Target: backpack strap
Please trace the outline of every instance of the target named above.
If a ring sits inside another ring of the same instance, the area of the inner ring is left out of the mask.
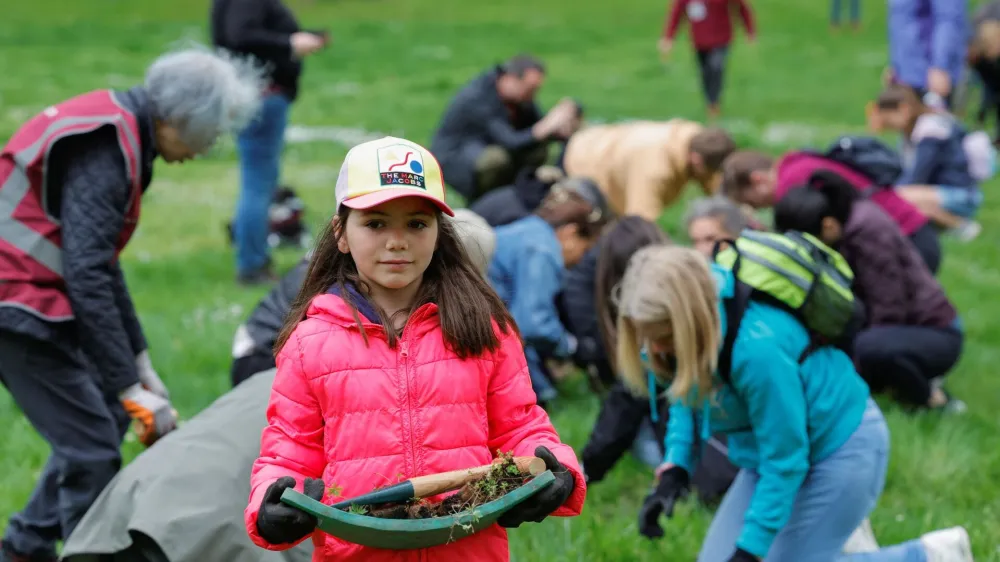
[[[722,300],[722,304],[726,315],[726,331],[718,360],[717,372],[726,384],[731,384],[732,354],[744,312],[749,304],[753,293],[753,288],[735,278],[735,285],[734,296]]]

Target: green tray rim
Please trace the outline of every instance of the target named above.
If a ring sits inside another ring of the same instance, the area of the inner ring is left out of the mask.
[[[502,497],[460,514],[424,519],[386,519],[352,513],[331,507],[291,488],[284,490],[281,501],[317,517],[331,520],[343,525],[374,530],[407,534],[443,530],[469,524],[474,515],[479,519],[498,517],[513,507],[537,493],[554,481],[556,477],[548,470],[530,480],[522,486]],[[456,531],[456,537],[465,535]],[[473,527],[477,526],[472,522]]]

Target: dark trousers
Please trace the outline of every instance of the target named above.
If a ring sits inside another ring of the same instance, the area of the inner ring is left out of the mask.
[[[903,403],[919,407],[926,406],[931,394],[931,381],[946,374],[957,362],[960,356],[964,337],[958,329],[911,326],[876,326],[860,332],[855,340],[854,347],[855,362],[862,377],[867,381],[873,392],[891,392]]]
[[[723,46],[710,49],[696,51],[701,76],[702,86],[705,98],[710,105],[715,105],[719,103],[723,86],[728,46]]]
[[[260,372],[271,369],[276,367],[276,361],[274,357],[271,353],[262,351],[255,351],[250,355],[235,359],[232,364],[231,369],[231,378],[232,386],[234,387],[254,375]]]
[[[99,377],[79,349],[70,345],[58,345],[0,329],[0,379],[33,427],[50,444],[51,452],[25,508],[10,518],[3,540],[6,547],[18,553],[45,559],[55,559],[55,543],[69,536],[93,503],[121,467],[120,445],[129,425],[129,417],[115,396],[108,396],[102,391]]]
[[[940,267],[941,259],[941,249],[939,235],[937,231],[931,223],[927,223],[909,236],[910,240],[914,245],[933,275],[936,275]]]
[[[602,404],[590,437],[580,455],[590,484],[600,482],[617,462],[631,447],[638,433],[643,420],[651,413],[648,399],[634,396],[619,380],[609,391]],[[660,422],[654,425],[659,443],[664,443],[665,431],[666,405],[660,401]]]

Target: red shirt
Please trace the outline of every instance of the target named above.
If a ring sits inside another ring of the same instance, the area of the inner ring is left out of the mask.
[[[732,39],[732,23],[730,14],[732,5],[737,5],[748,36],[753,37],[755,32],[752,12],[746,0],[675,0],[666,22],[664,36],[671,41],[676,35],[682,17],[686,17],[691,23],[691,36],[696,49],[705,50],[728,45]]]

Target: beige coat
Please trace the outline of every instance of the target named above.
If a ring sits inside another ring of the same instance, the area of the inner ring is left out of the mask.
[[[718,174],[705,178],[695,177],[689,167],[689,141],[704,128],[701,124],[681,119],[673,119],[665,122],[641,121],[587,127],[574,134],[567,145],[564,166],[568,175],[588,177],[595,181],[607,198],[610,209],[621,215],[637,215],[652,221],[657,220],[663,211],[679,197],[689,180],[697,181],[707,195],[714,194],[722,180]]]

